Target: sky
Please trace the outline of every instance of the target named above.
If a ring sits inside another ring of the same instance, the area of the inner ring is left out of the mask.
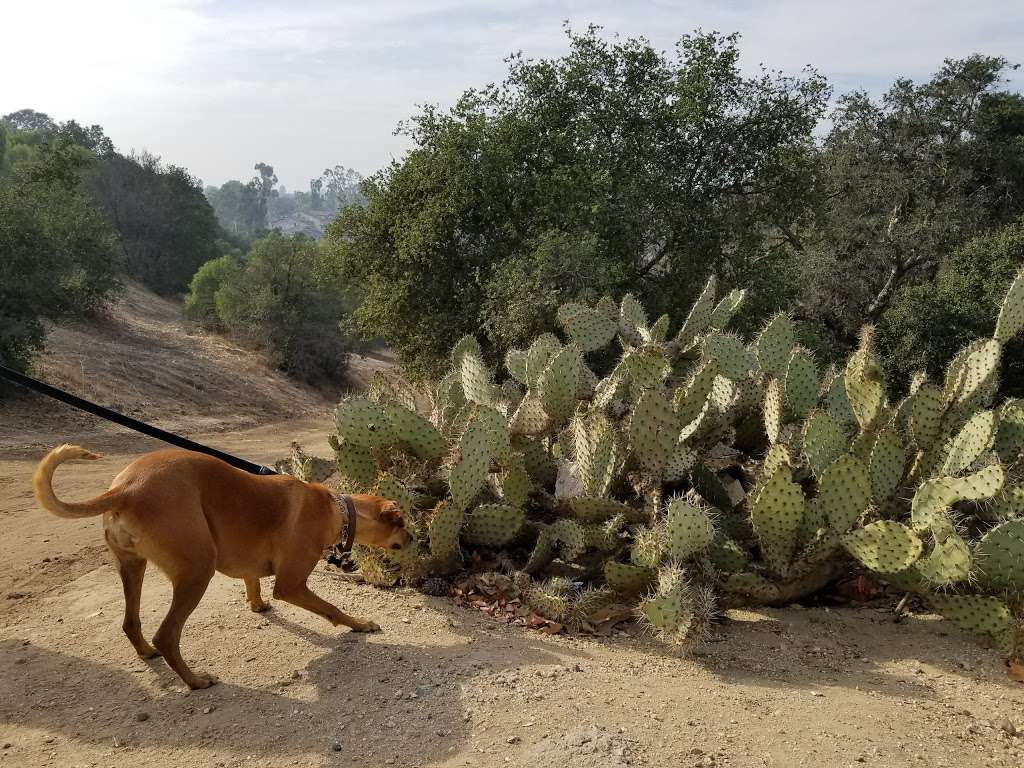
[[[450,105],[465,88],[502,80],[505,57],[516,50],[531,58],[555,57],[567,51],[563,20],[580,30],[590,23],[602,24],[607,35],[642,36],[669,52],[679,37],[696,29],[741,33],[742,67],[753,74],[761,64],[793,74],[810,64],[827,76],[838,94],[859,87],[880,95],[897,75],[924,81],[947,58],[981,52],[1024,64],[1024,3],[1017,0],[848,0],[647,0],[541,1],[492,0],[276,0],[49,0],[11,3],[0,16],[0,115],[29,106],[58,119],[101,124],[121,152],[147,149],[170,163],[187,167],[207,184],[252,177],[255,162],[270,162],[287,188],[303,188],[326,167],[341,163],[366,175],[403,154],[409,142],[393,133],[397,123],[415,113],[420,103]],[[1024,89],[1024,68],[1012,74],[1010,89]]]

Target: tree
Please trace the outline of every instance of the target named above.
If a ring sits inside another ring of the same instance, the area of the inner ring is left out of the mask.
[[[213,208],[219,223],[226,232],[246,240],[251,240],[266,229],[266,222],[261,213],[256,186],[253,182],[245,184],[237,180],[231,180],[218,187],[206,187],[205,194]]]
[[[905,389],[913,372],[924,370],[940,381],[947,364],[969,342],[991,335],[995,318],[1010,284],[1024,263],[1024,217],[1001,229],[978,236],[953,252],[944,262],[934,281],[906,286],[901,289],[883,316],[878,332],[879,345],[886,358],[885,367],[895,383]],[[1003,354],[1004,361],[1001,388],[1005,394],[1018,397],[1024,396],[1024,341],[1017,339],[1009,344]]]
[[[227,283],[236,279],[243,268],[243,263],[236,254],[226,254],[203,264],[191,279],[189,295],[185,299],[184,312],[186,318],[195,321],[208,328],[221,328],[222,324],[218,315],[215,297],[217,292]]]
[[[255,190],[259,213],[259,221],[262,229],[266,229],[268,222],[269,201],[278,194],[274,187],[279,180],[274,172],[273,166],[260,162],[253,167],[259,174],[250,181]]]
[[[81,175],[90,162],[90,155],[64,137],[57,137],[43,145],[32,159],[20,164],[0,179],[0,357],[2,364],[24,370],[42,348],[45,337],[44,321],[80,317],[98,308],[118,287],[117,275],[120,265],[115,232],[82,190]]]
[[[460,335],[484,328],[496,348],[523,341],[527,326],[501,316],[510,275],[522,274],[523,284],[536,284],[555,254],[530,255],[556,242],[582,244],[574,281],[551,285],[544,306],[576,297],[633,291],[657,314],[687,305],[713,271],[730,287],[788,261],[815,198],[815,155],[812,130],[824,111],[828,90],[823,79],[811,70],[793,78],[766,71],[749,79],[738,71],[738,37],[699,33],[680,40],[674,58],[659,53],[643,39],[606,41],[593,26],[584,34],[569,33],[570,52],[562,58],[535,61],[512,55],[504,83],[466,92],[449,112],[427,106],[401,129],[415,142],[407,156],[366,180],[367,208],[344,208],[328,232],[338,263],[367,293],[355,316],[364,334],[384,337],[410,363],[423,369],[439,362]],[[776,309],[788,299],[774,284],[754,282],[753,313]]]
[[[200,282],[212,282],[213,272],[220,272],[221,284],[214,294],[217,318],[232,335],[263,351],[273,363],[290,374],[309,381],[327,383],[337,388],[346,363],[348,343],[341,333],[339,323],[349,310],[348,290],[324,264],[322,250],[317,242],[299,235],[288,237],[276,231],[253,243],[250,254],[240,269],[223,265],[203,269],[206,273]]]
[[[840,342],[852,343],[861,322],[878,322],[902,287],[931,279],[948,253],[972,235],[1020,210],[1020,144],[1015,153],[1006,151],[1021,133],[1015,102],[996,92],[1007,62],[999,57],[974,56],[961,60],[949,60],[931,80],[921,86],[900,78],[878,104],[862,91],[841,98],[822,156],[822,181],[827,195],[806,250],[808,264],[804,308],[831,327]]]
[[[46,134],[52,134],[56,132],[58,127],[49,115],[32,109],[22,109],[3,116],[0,121],[5,124],[11,129],[17,131],[33,131]]]
[[[199,266],[216,256],[219,230],[213,210],[202,192],[199,182],[182,167],[163,166],[157,157],[149,154],[125,156],[114,153],[97,164],[89,179],[90,189],[120,234],[127,271],[156,292],[167,295],[185,291]]]

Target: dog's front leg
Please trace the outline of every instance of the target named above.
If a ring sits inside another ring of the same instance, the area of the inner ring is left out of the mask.
[[[275,583],[273,596],[314,613],[323,617],[336,626],[340,624],[348,627],[357,632],[373,632],[380,631],[380,627],[375,622],[359,619],[346,614],[330,603],[324,600],[311,591],[304,581],[300,583],[283,582],[279,576]]]
[[[258,577],[244,577],[244,581],[246,594],[246,598],[253,612],[263,612],[269,609],[270,605],[262,600],[260,582]]]

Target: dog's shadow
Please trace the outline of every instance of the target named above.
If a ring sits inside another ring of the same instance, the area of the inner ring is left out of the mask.
[[[223,680],[209,689],[187,694],[176,675],[159,659],[144,663],[131,658],[127,641],[111,647],[109,664],[67,654],[20,639],[0,640],[0,683],[7,693],[0,700],[0,723],[37,728],[79,744],[174,749],[200,747],[226,757],[264,754],[320,756],[333,751],[345,752],[348,759],[400,765],[427,765],[449,759],[472,733],[472,714],[464,691],[483,685],[503,671],[527,665],[564,665],[581,656],[577,652],[517,633],[497,651],[487,630],[471,620],[452,632],[450,645],[392,643],[386,633],[372,636],[327,628],[321,633],[292,620],[277,609],[265,614],[270,631],[286,634],[324,650],[304,668],[282,679],[261,666],[257,649],[247,661],[254,663],[253,688]],[[218,671],[207,659],[193,665],[199,671]],[[158,675],[163,692],[154,692],[151,675]],[[15,752],[24,746],[13,739]]]

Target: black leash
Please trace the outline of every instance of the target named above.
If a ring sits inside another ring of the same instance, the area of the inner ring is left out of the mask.
[[[255,475],[273,475],[278,473],[272,469],[195,442],[145,423],[120,413],[91,402],[27,376],[0,364],[0,377],[81,410],[153,438],[184,449],[209,455],[222,460],[235,467]]]

